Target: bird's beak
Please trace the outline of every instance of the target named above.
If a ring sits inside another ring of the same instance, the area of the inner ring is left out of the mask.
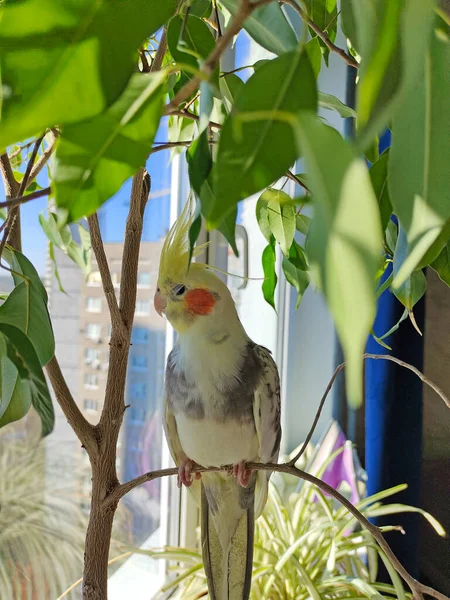
[[[154,306],[157,313],[158,313],[161,317],[164,312],[167,304],[166,300],[159,290],[155,293],[154,300]]]

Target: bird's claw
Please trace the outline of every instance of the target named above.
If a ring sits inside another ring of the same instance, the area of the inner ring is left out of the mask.
[[[241,461],[233,465],[233,476],[237,478],[238,484],[243,487],[247,487],[251,477],[252,472],[249,468],[247,470],[246,461]]]
[[[201,479],[201,473],[192,473],[192,469],[199,466],[194,462],[186,457],[179,466],[178,471],[177,485],[180,489],[184,484],[187,488],[191,486],[194,479]]]

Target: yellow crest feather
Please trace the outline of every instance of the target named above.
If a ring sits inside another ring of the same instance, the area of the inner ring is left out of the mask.
[[[174,282],[182,281],[189,269],[189,230],[195,218],[194,202],[191,195],[185,205],[181,214],[170,229],[164,242],[161,253],[158,279],[159,285],[165,281],[170,280]],[[199,255],[207,244],[203,244],[194,248],[192,255],[193,257]]]

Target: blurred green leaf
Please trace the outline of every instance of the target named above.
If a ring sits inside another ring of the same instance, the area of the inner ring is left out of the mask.
[[[282,55],[258,69],[241,90],[236,100],[233,114],[227,116],[222,129],[216,164],[213,170],[217,201],[209,218],[212,225],[217,224],[238,201],[251,195],[266,187],[283,175],[299,154],[292,129],[289,125],[274,118],[247,121],[240,117],[251,116],[254,111],[284,111],[294,114],[301,110],[315,111],[317,106],[317,95],[314,75],[307,54],[303,52],[296,52]]]
[[[175,61],[189,65],[197,70],[201,67],[200,62],[208,57],[215,45],[214,37],[210,29],[203,20],[189,13],[189,16],[176,15],[170,20],[167,31],[167,41],[170,52]],[[218,85],[218,69],[211,78]],[[192,78],[194,74],[185,72],[184,76],[188,79]]]
[[[11,409],[9,413],[5,411],[0,421],[0,426],[4,426],[7,413],[11,423],[11,417],[21,418],[30,397],[31,401],[41,420],[43,437],[47,435],[52,431],[54,424],[54,414],[52,402],[45,378],[38,357],[32,344],[26,335],[17,327],[11,324],[0,322],[0,330],[7,356],[3,355],[1,360],[2,370],[6,360],[14,364],[17,371],[17,377],[21,380],[20,393],[16,393],[11,396],[9,405]],[[10,406],[13,400],[15,406]]]
[[[199,17],[206,17],[210,15],[212,10],[212,4],[211,0],[193,0],[190,5],[190,14]]]
[[[286,193],[281,190],[270,188],[264,191],[259,200],[267,203],[267,218],[269,227],[276,240],[280,245],[282,251],[285,256],[289,257],[290,248],[294,238],[296,222],[295,217],[295,207],[290,203],[291,199]]]
[[[8,247],[4,249],[3,256],[17,274],[13,274],[15,286],[5,302],[0,307],[0,322],[13,325],[26,334],[32,343],[42,365],[46,364],[52,357],[55,351],[55,344],[52,327],[47,308],[47,295],[44,287],[36,271],[30,261],[22,254]]]
[[[124,0],[117,2],[102,0],[58,0],[29,0],[25,2],[9,2],[2,7],[0,38],[1,63],[0,67],[3,90],[2,125],[0,132],[0,149],[42,132],[46,127],[71,123],[91,118],[112,104],[124,90],[137,62],[137,50],[145,39],[157,31],[176,10],[178,0]]]
[[[353,48],[357,50],[359,46],[358,43],[358,36],[357,38],[358,31],[356,25],[353,6],[353,0],[341,0],[340,25],[345,36],[349,39],[351,43]]]
[[[346,382],[348,399],[351,405],[359,406],[362,396],[362,355],[375,315],[375,278],[380,260],[382,239],[378,207],[367,169],[363,161],[355,156],[349,144],[344,141],[337,132],[309,115],[301,113],[297,131],[308,169],[308,180],[315,199],[315,214],[311,224],[307,242],[307,250],[313,276],[323,289],[337,329],[348,365]]]
[[[262,284],[262,289],[264,298],[268,304],[270,304],[276,311],[275,304],[275,291],[277,283],[276,264],[276,260],[275,241],[271,242],[265,248],[262,254],[262,263],[264,275],[264,280]]]
[[[0,208],[0,219],[2,220],[6,220],[7,215],[7,211],[6,208]]]
[[[308,234],[311,221],[311,218],[305,215],[301,214],[296,214],[296,227],[297,231],[298,231],[304,235]]]
[[[335,111],[343,118],[356,117],[356,113],[354,110],[343,103],[336,97],[333,95],[320,92],[318,94],[318,103],[320,107]]]
[[[310,281],[308,270],[308,266],[304,252],[300,245],[294,240],[293,240],[288,257],[283,257],[282,266],[284,274],[288,283],[296,289],[298,294],[296,308],[298,308],[304,293],[308,286]]]
[[[370,168],[370,177],[378,203],[380,214],[382,231],[385,231],[392,213],[392,207],[387,183],[388,177],[388,170],[389,148],[380,157]]]
[[[450,242],[449,241],[445,247],[442,250],[438,257],[432,262],[430,266],[436,271],[442,281],[446,283],[450,288]]]
[[[211,184],[211,179],[212,159],[208,141],[208,135],[205,129],[194,141],[189,148],[186,154],[190,183],[197,197],[200,201],[201,208],[201,212],[205,218],[208,218],[215,201],[215,196]],[[218,228],[230,245],[237,257],[239,255],[235,237],[235,232],[237,213],[237,206],[233,211],[227,215]]]
[[[202,81],[200,84],[199,114],[198,131],[200,133],[208,127],[214,105],[214,101],[213,97],[212,88],[208,82]]]
[[[369,162],[373,164],[374,163],[379,160],[379,140],[378,136],[375,136],[371,143],[365,148],[364,153],[365,156]]]
[[[239,76],[234,73],[229,73],[231,74],[224,75],[220,77],[219,82],[220,90],[222,94],[227,111],[230,112],[236,100],[237,96],[241,90],[244,85],[243,80],[239,78]]]
[[[308,54],[316,79],[319,76],[322,64],[322,53],[318,37],[314,37],[305,44],[305,49]]]
[[[259,45],[273,53],[279,55],[293,50],[297,45],[297,39],[293,29],[289,24],[280,7],[277,3],[272,2],[253,11],[249,17],[244,21],[244,28],[248,33]],[[240,4],[239,0],[221,0],[221,4],[233,15],[237,12]]]
[[[410,0],[405,3],[395,1],[389,2],[382,0],[352,0],[353,16],[356,29],[358,51],[361,56],[361,65],[357,90],[357,102],[358,126],[357,139],[360,147],[365,149],[388,123],[393,114],[399,116],[403,112],[402,101],[410,99],[414,94],[413,89],[422,70],[433,18],[434,0]]]
[[[394,209],[407,235],[408,251],[394,278],[393,287],[398,289],[420,263],[424,256],[437,240],[450,218],[450,195],[447,175],[450,158],[450,112],[448,108],[448,99],[450,95],[450,80],[448,76],[448,67],[450,63],[450,45],[448,39],[441,37],[438,31],[433,31],[428,49],[421,58],[424,73],[412,92],[403,102],[393,124],[392,147],[390,152],[388,185]],[[448,239],[448,234],[440,238],[440,244],[433,247],[433,255],[429,257],[431,261],[437,256]]]
[[[153,74],[137,74],[132,77],[125,91],[116,103],[104,113],[89,121],[65,127],[56,151],[54,178],[54,188],[57,205],[68,210],[68,220],[73,221],[93,213],[120,188],[124,181],[144,165],[151,148],[161,115],[165,74],[160,72]]]

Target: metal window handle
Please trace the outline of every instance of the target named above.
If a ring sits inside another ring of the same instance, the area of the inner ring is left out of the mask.
[[[236,236],[241,238],[243,241],[243,257],[242,255],[243,263],[243,273],[244,279],[242,279],[242,282],[237,289],[241,290],[246,288],[248,284],[248,275],[249,271],[248,254],[248,234],[246,228],[239,224],[236,224]]]

